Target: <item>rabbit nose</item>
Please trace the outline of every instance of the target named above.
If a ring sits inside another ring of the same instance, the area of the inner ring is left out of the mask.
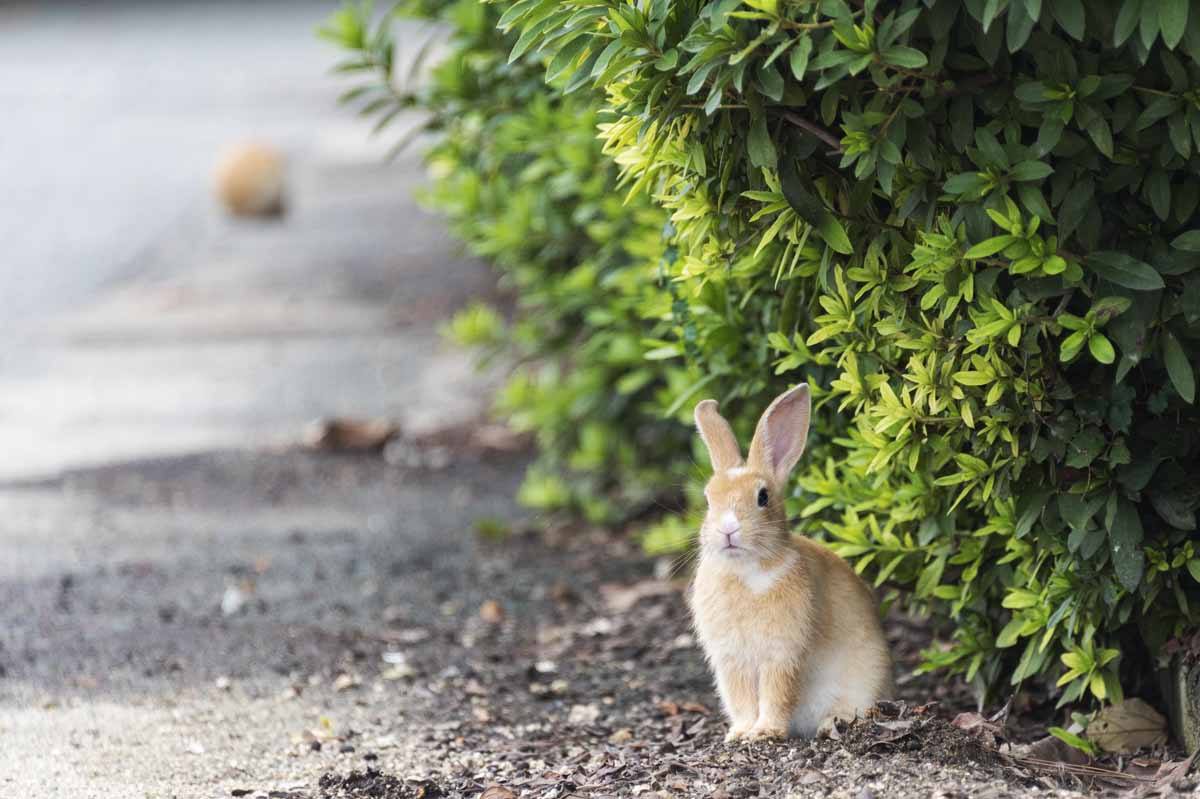
[[[733,538],[740,530],[740,523],[732,511],[728,511],[719,520],[717,526],[718,532],[726,538],[728,544],[732,545],[734,543]]]
[[[731,511],[727,511],[719,518],[717,526],[719,531],[723,534],[728,534],[736,532],[740,529],[740,523],[735,514]]]

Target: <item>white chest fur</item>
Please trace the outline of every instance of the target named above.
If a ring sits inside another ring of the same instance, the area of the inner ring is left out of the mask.
[[[777,565],[764,569],[760,564],[752,562],[738,569],[737,572],[742,581],[753,595],[760,596],[770,591],[795,564],[795,555],[790,555]]]

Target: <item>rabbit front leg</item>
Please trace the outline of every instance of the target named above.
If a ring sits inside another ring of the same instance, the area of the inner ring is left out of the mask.
[[[768,662],[761,665],[758,676],[758,708],[757,719],[746,735],[751,738],[783,738],[788,736],[791,719],[799,697],[799,681],[793,664],[778,662]]]
[[[717,659],[713,663],[718,692],[731,725],[725,739],[727,743],[744,737],[757,720],[759,704],[756,676],[745,662],[741,662],[731,659]]]

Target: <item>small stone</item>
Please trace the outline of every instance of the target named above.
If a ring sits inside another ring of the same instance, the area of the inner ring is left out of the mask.
[[[334,690],[338,692],[342,692],[350,690],[356,687],[360,684],[360,680],[356,676],[343,673],[338,676],[334,681],[333,686]]]
[[[573,705],[569,712],[567,722],[573,725],[585,725],[595,723],[598,719],[600,715],[600,708],[596,705]]]
[[[283,155],[271,145],[258,142],[242,142],[232,146],[222,154],[216,169],[215,180],[218,199],[229,213],[242,216],[267,216],[281,213],[284,205],[284,190],[286,165]]]
[[[479,615],[482,620],[490,624],[498,624],[502,622],[505,616],[503,608],[496,600],[487,600],[480,605]]]

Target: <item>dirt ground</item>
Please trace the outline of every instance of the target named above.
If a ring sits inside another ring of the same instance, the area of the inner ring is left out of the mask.
[[[479,797],[941,797],[1076,796],[1079,790],[1116,788],[1014,767],[990,746],[949,723],[968,701],[960,688],[933,678],[902,679],[901,702],[882,707],[878,717],[841,730],[839,740],[729,745],[704,663],[691,635],[678,580],[661,580],[664,565],[644,557],[630,539],[596,531],[560,528],[523,515],[510,504],[524,456],[468,449],[436,452],[436,466],[394,464],[379,456],[343,456],[304,452],[224,453],[113,466],[4,489],[6,545],[0,597],[0,795],[28,797],[264,797],[293,799]],[[890,636],[907,672],[924,633],[894,622]],[[36,517],[43,529],[31,531],[23,556],[12,532]]]

